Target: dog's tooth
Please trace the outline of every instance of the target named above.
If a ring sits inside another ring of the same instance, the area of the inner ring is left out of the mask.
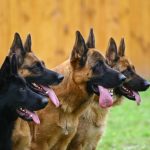
[[[48,94],[50,92],[47,91],[44,93]]]
[[[35,85],[37,84],[33,83],[34,86],[37,86]]]
[[[32,117],[32,114],[29,116]]]

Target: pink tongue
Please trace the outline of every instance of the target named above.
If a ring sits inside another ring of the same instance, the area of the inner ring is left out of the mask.
[[[47,87],[41,86],[46,92],[49,97],[55,106],[58,107],[60,106],[60,103],[54,91],[53,90],[53,89]]]
[[[140,105],[141,101],[141,98],[138,92],[132,91],[135,97],[137,105]]]
[[[30,115],[30,116],[32,119],[36,124],[40,124],[40,122],[39,118],[37,114],[28,110],[25,111]]]
[[[106,108],[112,106],[113,102],[113,100],[108,90],[108,89],[105,88],[101,86],[98,86],[99,91],[100,95],[99,100],[99,104],[102,108]]]

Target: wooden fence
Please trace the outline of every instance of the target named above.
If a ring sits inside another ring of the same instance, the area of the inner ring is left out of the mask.
[[[71,50],[74,43],[75,37],[75,31],[80,30],[83,34],[86,39],[88,34],[90,27],[93,27],[95,32],[97,48],[104,52],[107,47],[108,40],[110,37],[114,37],[118,44],[121,37],[124,37],[126,42],[126,52],[129,57],[136,67],[138,72],[144,76],[150,78],[150,13],[150,0],[0,0],[0,64],[4,59],[5,55],[7,54],[13,38],[14,32],[19,32],[24,40],[27,34],[31,33],[32,36],[33,50],[36,54],[38,56],[46,62],[49,67],[53,67],[68,58]]]

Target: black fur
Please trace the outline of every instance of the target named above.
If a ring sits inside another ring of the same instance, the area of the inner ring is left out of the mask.
[[[41,109],[45,107],[46,105],[45,100],[46,102],[46,99],[48,104],[48,100],[30,90],[26,84],[26,82],[23,78],[18,75],[17,70],[18,72],[17,67],[16,57],[14,54],[11,59],[7,56],[1,68],[0,73],[0,150],[12,150],[11,137],[15,121],[19,115],[16,110],[21,107],[25,108],[32,111]],[[43,102],[44,99],[44,104]]]

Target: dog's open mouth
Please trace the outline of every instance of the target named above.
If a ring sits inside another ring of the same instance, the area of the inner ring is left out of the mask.
[[[30,88],[37,93],[45,96],[49,97],[53,104],[57,107],[61,106],[60,105],[60,103],[54,91],[51,87],[41,85],[35,84],[37,83],[32,83],[31,85],[30,83]]]
[[[113,94],[113,90],[111,88],[110,90],[106,88],[105,88],[102,86],[95,86],[94,84],[93,89],[94,93],[98,95],[99,95],[99,105],[103,108],[111,107],[113,104],[113,97],[112,99]]]
[[[21,118],[27,121],[33,121],[37,124],[40,124],[40,121],[38,116],[35,112],[27,110],[27,109],[20,107],[20,108],[16,110],[16,111]]]
[[[123,87],[122,85],[119,89],[122,95],[123,95],[129,99],[134,100],[135,100],[138,105],[141,103],[141,99],[139,94],[138,91],[135,91],[130,89],[123,85]]]

